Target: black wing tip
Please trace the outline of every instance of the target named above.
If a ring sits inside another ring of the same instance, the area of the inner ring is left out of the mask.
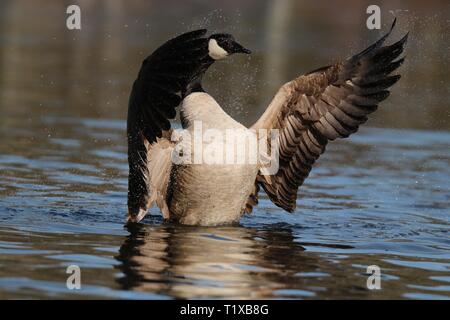
[[[394,17],[394,21],[393,21],[389,30],[389,31],[378,40],[374,43],[362,51],[355,55],[349,58],[348,60],[353,61],[358,60],[363,57],[367,55],[373,54],[376,49],[380,48],[386,40],[389,37],[397,23],[397,17]]]
[[[199,38],[205,35],[208,31],[206,28],[201,28],[203,29],[197,29],[188,31],[177,36],[172,39],[176,39],[183,38],[187,40]]]
[[[202,29],[197,29],[188,31],[184,34],[194,33],[200,35],[204,35],[206,34],[208,30],[205,28],[200,28]]]
[[[393,86],[395,84],[400,80],[402,76],[399,74],[393,74],[395,75],[391,75],[389,78],[392,80],[392,84],[389,87]]]
[[[296,204],[295,202],[293,203],[289,201],[290,202],[286,202],[282,200],[280,201],[278,197],[275,201],[271,199],[273,203],[284,210],[289,213],[293,213],[296,209]]]
[[[399,41],[399,43],[401,43],[403,45],[407,42],[409,37],[410,31],[409,31],[405,34],[406,35],[402,37]]]
[[[409,37],[410,31],[408,31],[400,40],[393,44],[393,46],[397,45],[401,45],[403,47],[405,43],[407,43]],[[397,19],[397,17],[394,17],[394,20],[388,33],[382,37],[382,38],[378,41],[383,40],[381,44],[387,39],[396,25]]]
[[[394,16],[394,19],[391,25],[391,27],[389,33],[393,30],[397,22],[397,18],[398,17]]]
[[[296,207],[294,204],[293,206],[283,207],[283,209],[284,209],[289,213],[293,213],[295,211]]]
[[[374,43],[359,53],[350,57],[346,60],[350,62],[350,63],[354,63],[359,60],[366,58],[370,58],[377,54],[382,47],[387,38],[389,37],[397,22],[397,18],[394,16],[394,20],[391,25],[390,29],[387,33]],[[403,51],[404,46],[408,39],[410,31],[408,31],[400,40],[389,46],[390,47],[396,47],[401,46]]]
[[[198,29],[196,30],[191,30],[173,37],[162,45],[157,49],[155,51],[153,54],[158,51],[169,48],[173,46],[181,45],[194,40],[202,38],[208,31],[207,29]]]
[[[394,19],[388,32],[377,41],[376,44],[379,44],[378,47],[382,45],[386,39],[390,36],[395,27],[397,23],[397,17],[394,17]]]

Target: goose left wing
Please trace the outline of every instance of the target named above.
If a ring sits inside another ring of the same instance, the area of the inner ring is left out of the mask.
[[[283,85],[263,115],[251,128],[256,129],[279,129],[279,171],[273,175],[263,175],[259,172],[255,184],[262,186],[273,203],[291,213],[296,207],[297,190],[309,173],[314,163],[324,151],[328,142],[340,138],[345,138],[358,130],[359,126],[367,121],[367,116],[376,110],[379,103],[388,97],[389,93],[387,89],[399,80],[400,75],[391,75],[403,62],[405,58],[399,58],[407,40],[407,35],[399,41],[389,46],[382,45],[391,32],[395,24],[395,19],[390,31],[378,41],[360,53],[342,62],[311,72]],[[247,213],[255,201],[256,193],[252,193],[247,205]]]
[[[143,62],[137,78],[133,84],[129,102],[127,126],[129,174],[128,209],[130,217],[136,217],[142,210],[146,210],[150,195],[152,192],[150,183],[152,173],[149,169],[149,153],[153,149],[149,147],[171,129],[170,120],[176,117],[176,108],[192,84],[197,82],[192,80],[200,79],[206,69],[214,62],[207,54],[208,41],[205,36],[207,29],[200,29],[183,34],[168,41],[157,49],[147,58]]]
[[[152,207],[155,202],[163,214],[164,219],[169,219],[169,209],[166,201],[172,165],[172,153],[175,147],[175,143],[171,141],[169,137],[171,132],[169,131],[165,133],[165,137],[159,138],[152,144],[146,144],[147,150],[147,164],[141,168],[143,168],[141,173],[146,182],[146,186],[148,187],[148,194],[146,194],[146,204],[140,208],[138,212],[134,215],[128,214],[128,221],[135,222],[139,222],[145,215],[148,209]]]

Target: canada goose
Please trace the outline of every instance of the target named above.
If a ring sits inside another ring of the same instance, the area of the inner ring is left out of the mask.
[[[314,163],[324,151],[328,142],[340,138],[344,138],[357,131],[360,125],[366,122],[368,115],[376,110],[378,104],[389,96],[388,88],[399,80],[400,75],[390,75],[403,63],[404,58],[397,59],[403,51],[408,35],[392,45],[382,46],[396,24],[395,19],[389,32],[365,50],[341,62],[309,72],[283,85],[259,120],[248,129],[227,115],[213,98],[203,90],[201,83],[203,74],[216,61],[236,53],[251,53],[227,34],[213,34],[207,38],[205,29],[185,33],[165,43],[144,60],[138,76],[133,85],[130,97],[127,125],[129,173],[128,208],[128,222],[139,222],[154,203],[158,205],[165,219],[191,225],[217,225],[237,222],[244,213],[250,213],[258,201],[258,194],[261,186],[274,204],[289,212],[295,211],[297,190],[309,173]],[[256,132],[260,129],[279,129],[279,136],[276,151],[279,156],[279,169],[273,174],[263,174],[259,164],[174,164],[172,157],[179,142],[170,139],[172,132],[169,120],[176,117],[176,107],[181,104],[180,116],[183,128],[192,132],[195,121],[200,121],[204,127],[221,130],[239,129]]]

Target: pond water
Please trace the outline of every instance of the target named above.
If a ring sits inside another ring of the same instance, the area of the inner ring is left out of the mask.
[[[250,1],[237,12],[225,6],[224,13],[208,16],[215,3],[188,10],[183,21],[171,28],[157,28],[177,12],[154,13],[164,4],[125,6],[123,1],[105,1],[101,5],[86,7],[84,31],[72,34],[54,21],[64,16],[65,8],[59,1],[48,1],[36,8],[28,1],[3,1],[0,8],[0,298],[123,298],[132,299],[221,298],[253,299],[268,298],[321,299],[339,298],[384,299],[450,299],[450,150],[448,44],[445,34],[446,19],[440,20],[450,7],[437,1],[432,14],[420,11],[420,2],[412,2],[395,36],[412,29],[409,59],[401,71],[403,78],[365,127],[349,139],[330,144],[299,192],[296,211],[290,214],[278,209],[261,191],[259,206],[237,226],[215,227],[190,227],[164,223],[156,207],[139,225],[125,228],[127,180],[125,121],[129,89],[143,57],[168,37],[198,24],[228,29],[256,52],[252,58],[237,57],[214,68],[207,77],[207,87],[231,115],[248,124],[257,118],[279,85],[299,73],[327,64],[327,59],[343,57],[369,43],[374,36],[356,30],[363,24],[348,24],[336,17],[329,21],[316,15],[314,6],[308,5],[308,21],[322,28],[317,30],[290,19],[288,36],[295,35],[306,41],[297,45],[273,40],[278,51],[288,55],[281,62],[267,50],[273,42],[266,38],[266,24],[256,19],[251,6],[277,26],[268,12],[283,12],[266,3]],[[81,290],[68,290],[66,269],[70,264],[81,267]],[[381,290],[369,290],[366,286],[370,264],[381,268]],[[349,31],[344,38],[326,30],[341,26]],[[31,13],[43,19],[25,19]],[[329,46],[325,53],[320,48],[321,42]],[[425,52],[413,51],[424,46],[430,48]],[[232,92],[241,98],[230,97],[227,93]]]

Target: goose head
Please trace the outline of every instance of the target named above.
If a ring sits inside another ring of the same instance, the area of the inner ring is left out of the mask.
[[[211,58],[215,60],[220,60],[225,58],[230,55],[237,53],[242,53],[249,54],[252,52],[248,49],[247,49],[237,42],[235,41],[234,37],[230,34],[221,33],[219,34],[215,34],[211,35],[208,39],[208,53]]]

